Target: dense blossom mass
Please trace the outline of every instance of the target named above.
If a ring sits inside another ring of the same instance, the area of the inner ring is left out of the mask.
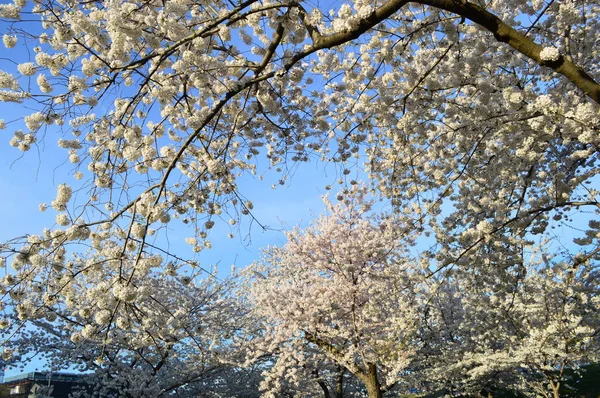
[[[549,255],[548,245],[530,246],[517,270],[502,272],[481,265],[479,271],[488,274],[484,277],[462,272],[432,278],[429,263],[413,257],[409,252],[414,243],[408,221],[391,214],[374,214],[371,201],[362,189],[355,189],[336,205],[326,200],[328,214],[319,218],[308,229],[288,232],[286,246],[266,250],[263,258],[245,271],[251,276],[248,291],[254,314],[266,325],[266,332],[252,341],[249,359],[267,352],[275,353],[272,364],[261,386],[267,396],[279,396],[287,391],[325,391],[334,394],[344,390],[343,373],[350,372],[371,398],[417,390],[475,395],[483,389],[507,388],[532,396],[558,396],[570,370],[597,360],[600,301],[597,268],[587,262],[565,261]],[[325,380],[333,377],[343,380],[336,385]]]
[[[265,277],[253,279],[249,290],[252,303],[258,316],[264,318],[269,330],[263,340],[258,339],[253,343],[262,348],[258,352],[278,352],[278,358],[264,382],[264,389],[274,396],[281,393],[281,377],[297,385],[303,379],[289,369],[300,368],[315,369],[315,362],[330,360],[348,371],[365,384],[369,394],[377,394],[396,385],[401,374],[408,366],[416,350],[414,338],[425,289],[421,287],[423,270],[422,264],[412,262],[407,255],[407,248],[398,245],[411,245],[410,226],[390,215],[374,216],[371,211],[373,203],[366,198],[363,190],[356,190],[344,201],[336,205],[326,200],[329,215],[320,218],[306,231],[294,230],[287,234],[288,242],[283,248],[272,248],[264,253],[264,260],[245,270]]]
[[[16,0],[0,4],[1,65],[0,98],[6,141],[29,162],[36,148],[55,145],[70,168],[38,207],[54,214],[54,226],[0,243],[0,257],[6,270],[2,280],[3,359],[27,362],[29,348],[65,354],[57,363],[102,372],[108,395],[116,388],[131,396],[159,396],[177,392],[193,396],[209,390],[227,396],[308,388],[316,394],[379,394],[396,389],[439,389],[458,394],[499,386],[518,387],[527,393],[558,397],[567,375],[598,359],[598,264],[600,231],[598,194],[600,105],[600,4],[591,0],[474,1],[462,0],[363,0],[323,3],[281,0],[158,0],[136,1]],[[341,190],[331,211],[342,219],[324,218],[306,232],[292,231],[287,246],[270,251],[266,263],[275,266],[264,277],[223,280],[197,262],[219,232],[233,238],[243,220],[257,221],[253,194],[239,188],[242,178],[275,179],[274,187],[287,184],[296,165],[309,162],[335,165]],[[363,215],[344,231],[344,213],[357,201],[368,205],[367,190],[391,205],[389,218],[369,220]],[[185,259],[164,243],[165,231],[172,226],[189,228],[185,241],[199,257]],[[239,379],[239,392],[228,390],[227,376]],[[328,267],[338,256],[340,269]]]

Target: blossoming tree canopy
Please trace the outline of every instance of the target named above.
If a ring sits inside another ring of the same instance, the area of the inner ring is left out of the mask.
[[[481,271],[495,276],[488,279],[465,274],[445,279],[427,304],[433,308],[426,310],[427,326],[421,329],[426,343],[419,357],[426,360],[419,366],[426,374],[420,378],[430,382],[437,380],[449,390],[475,395],[484,388],[488,391],[502,389],[516,391],[526,396],[560,397],[566,391],[578,389],[581,375],[585,366],[598,361],[598,341],[600,301],[598,294],[598,262],[572,258],[563,253],[556,255],[551,241],[540,245],[531,245],[522,251],[522,262],[517,276],[505,274],[503,278],[488,267],[482,267]]]
[[[254,204],[239,187],[239,177],[274,169],[285,183],[290,163],[313,160],[338,163],[342,182],[356,169],[366,170],[374,187],[395,202],[398,213],[412,218],[413,232],[429,232],[438,242],[431,254],[432,271],[457,264],[467,269],[488,260],[495,264],[511,264],[511,248],[535,234],[546,234],[550,223],[578,212],[589,219],[587,210],[598,211],[597,190],[588,185],[597,175],[600,89],[599,6],[596,1],[495,1],[484,3],[461,0],[342,1],[333,8],[297,1],[34,1],[17,0],[0,5],[5,60],[0,71],[0,102],[23,104],[15,120],[0,121],[0,127],[11,130],[13,146],[26,152],[44,140],[48,144],[55,141],[73,165],[72,178],[59,186],[50,210],[56,212],[55,227],[4,243],[1,256],[15,268],[5,278],[6,292],[17,301],[38,293],[65,302],[65,290],[86,272],[106,273],[127,286],[140,275],[162,272],[175,273],[197,264],[178,258],[149,238],[178,219],[194,230],[187,242],[198,252],[211,245],[207,234],[221,218],[233,226],[244,216],[252,217]],[[591,222],[580,241],[583,258],[597,254],[598,224]],[[72,260],[69,246],[89,245],[103,260],[92,264]]]
[[[375,216],[371,210],[372,203],[366,196],[364,188],[356,188],[336,205],[325,199],[328,215],[319,218],[306,230],[295,229],[287,233],[288,242],[282,247],[268,249],[264,254],[264,259],[252,266],[248,274],[254,276],[250,284],[250,299],[255,312],[266,321],[269,331],[259,352],[276,352],[279,357],[263,384],[264,389],[277,395],[278,377],[292,379],[299,373],[288,369],[303,368],[313,355],[324,356],[351,373],[363,383],[370,397],[378,397],[397,383],[401,372],[407,367],[415,350],[415,332],[419,319],[419,299],[423,297],[420,264],[409,257],[407,247],[411,242],[411,225],[391,215]]]
[[[232,331],[240,329],[243,321],[242,312],[232,296],[227,297],[228,283],[211,279],[195,284],[183,279],[146,274],[133,278],[130,284],[114,283],[114,275],[106,272],[85,272],[85,278],[78,278],[79,284],[71,283],[63,294],[67,297],[64,303],[50,301],[36,302],[35,296],[17,306],[18,319],[1,332],[3,343],[3,354],[11,354],[13,358],[5,358],[10,365],[26,364],[34,356],[42,356],[50,369],[70,369],[96,376],[91,382],[93,391],[101,396],[114,396],[115,391],[124,397],[155,397],[186,392],[192,397],[220,389],[215,379],[228,376],[233,367],[222,363],[227,358],[232,358],[234,354],[225,354]],[[19,320],[28,320],[33,327],[19,327]]]
[[[199,251],[209,243],[203,241],[221,213],[230,212],[231,222],[252,211],[252,202],[244,199],[236,184],[240,175],[257,172],[263,156],[285,177],[285,162],[318,159],[339,162],[345,173],[364,159],[376,187],[397,202],[401,210],[418,213],[418,223],[429,226],[444,242],[440,263],[462,260],[465,253],[491,234],[501,235],[503,230],[544,232],[547,214],[575,206],[596,206],[595,191],[581,188],[596,175],[599,87],[597,37],[598,5],[594,2],[496,1],[483,6],[465,1],[408,1],[347,2],[332,10],[298,2],[255,2],[146,1],[98,2],[42,1],[29,5],[23,0],[1,6],[6,49],[33,48],[31,55],[15,51],[15,63],[0,73],[1,101],[25,103],[36,112],[23,115],[25,128],[15,121],[12,144],[25,152],[38,142],[43,126],[58,125],[50,131],[75,167],[74,175],[93,199],[82,203],[88,211],[72,212],[79,203],[59,205],[56,228],[42,237],[54,248],[68,240],[89,238],[71,231],[107,223],[118,229],[123,245],[138,239],[140,253],[146,248],[144,238],[159,225],[177,217],[195,220],[195,238],[188,241]],[[43,26],[25,35],[19,21],[25,15],[40,18]],[[455,211],[443,224],[437,216],[444,201],[452,201]]]

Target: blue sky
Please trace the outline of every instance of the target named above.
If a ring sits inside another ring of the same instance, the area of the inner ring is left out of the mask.
[[[263,181],[248,175],[239,181],[240,193],[255,203],[253,214],[260,223],[271,228],[265,232],[255,224],[250,231],[251,239],[247,239],[249,225],[247,221],[240,224],[240,231],[235,231],[236,237],[232,239],[226,237],[228,229],[219,229],[217,225],[211,236],[214,248],[201,254],[210,262],[219,262],[228,267],[235,260],[236,266],[243,267],[255,259],[260,247],[284,243],[284,237],[280,230],[301,224],[306,225],[314,215],[319,213],[323,208],[320,196],[326,192],[324,187],[329,184],[334,185],[337,179],[336,166],[326,167],[322,164],[308,163],[297,168],[289,183],[274,189],[270,186],[279,180],[278,172],[267,172]],[[18,119],[4,130],[0,130],[0,193],[1,197],[0,216],[0,241],[31,233],[40,233],[44,228],[53,226],[56,213],[51,207],[45,212],[38,212],[39,203],[49,203],[56,197],[56,188],[60,183],[78,184],[72,175],[74,168],[67,160],[67,151],[57,147],[57,141],[64,136],[56,126],[50,126],[43,134],[44,138],[28,152],[24,153],[8,144],[16,129],[27,130]],[[169,223],[169,242],[182,257],[193,255],[190,247],[183,242],[185,238],[193,235],[193,230],[177,222]],[[29,113],[18,104],[0,103],[0,117],[8,121]],[[0,47],[0,54],[6,50]],[[7,114],[15,118],[9,119]]]
[[[62,183],[73,184],[75,188],[79,183],[73,178],[74,166],[68,162],[68,151],[57,147],[58,138],[74,138],[56,126],[45,127],[37,135],[41,140],[25,154],[8,144],[14,132],[19,129],[28,132],[21,120],[24,116],[39,110],[26,108],[23,104],[0,103],[0,118],[8,123],[8,127],[0,132],[0,193],[2,200],[0,208],[0,242],[26,233],[40,233],[43,228],[53,226],[56,213],[50,208],[44,213],[37,211],[40,203],[49,203],[55,198],[57,186]],[[255,208],[253,214],[261,224],[280,231],[285,226],[292,227],[303,221],[307,222],[315,214],[320,212],[323,207],[320,198],[326,185],[334,185],[337,179],[335,166],[324,167],[316,164],[305,164],[297,168],[290,184],[271,189],[271,185],[278,182],[280,176],[274,172],[267,172],[263,181],[248,176],[238,182],[242,195],[253,201]],[[257,256],[259,248],[267,245],[283,243],[282,232],[272,231],[263,232],[257,225],[251,231],[251,240],[245,239],[248,232],[248,223],[242,223],[234,239],[227,239],[228,228],[220,231],[217,224],[211,238],[214,249],[202,253],[202,257],[207,258],[203,263],[220,263],[228,268],[234,260],[237,266],[242,267],[252,262]],[[0,70],[16,73],[16,64],[32,60],[29,52],[34,44],[20,38],[17,47],[8,50],[0,44]],[[190,247],[184,243],[184,239],[193,235],[192,228],[182,228],[174,222],[169,227],[169,243],[182,257],[193,256]],[[35,30],[39,29],[38,24],[28,22],[27,26]],[[8,24],[0,27],[0,36],[9,28]],[[34,75],[29,84],[36,88]],[[89,176],[86,170],[82,170],[86,176],[82,182]]]
[[[51,209],[44,213],[38,212],[38,205],[43,202],[48,203],[56,196],[56,187],[63,182],[74,183],[75,181],[71,174],[72,165],[64,163],[66,152],[55,147],[60,134],[54,134],[51,130],[47,132],[45,148],[34,148],[25,154],[8,144],[15,128],[11,126],[0,133],[0,194],[3,202],[0,208],[0,241],[28,233],[38,233],[45,227],[51,227],[54,223],[55,212]],[[267,173],[267,177],[262,181],[252,178],[241,179],[240,187],[245,196],[252,200],[255,205],[254,215],[262,224],[274,229],[281,229],[284,224],[290,227],[307,220],[322,209],[320,195],[326,192],[323,186],[335,182],[335,171],[328,177],[322,166],[307,164],[299,168],[289,184],[272,189],[271,184],[278,178],[276,173]],[[248,226],[245,222],[241,224],[241,230],[234,239],[220,238],[218,234],[213,234],[214,252],[223,243],[229,254],[233,247],[239,246],[246,249],[280,242],[282,234],[275,231],[263,231],[256,225],[252,230],[252,241],[250,247],[245,248],[245,243],[239,240],[245,236]],[[183,227],[171,227],[170,235],[171,239],[190,237],[193,232]],[[2,102],[0,110],[3,114],[7,107]]]

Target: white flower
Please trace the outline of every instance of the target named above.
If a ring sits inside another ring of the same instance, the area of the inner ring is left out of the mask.
[[[542,51],[540,53],[540,57],[542,61],[550,61],[548,62],[557,61],[560,57],[560,53],[558,49],[554,47],[544,47]]]
[[[25,62],[27,63],[19,64],[17,68],[20,73],[25,76],[32,76],[36,71],[36,65],[32,62]]]
[[[95,328],[93,325],[89,324],[82,328],[81,333],[82,336],[89,339],[90,338],[94,336],[95,332]],[[71,340],[74,342],[77,342],[75,341]]]
[[[36,80],[38,85],[40,89],[43,93],[49,93],[53,90],[51,85],[46,78],[47,77],[43,74],[39,74]]]
[[[13,75],[9,73],[0,70],[0,88],[6,88],[14,90],[18,90],[19,89],[19,85],[17,81]]]
[[[162,212],[159,219],[161,223],[168,223],[170,220],[170,215],[166,212]]]
[[[13,4],[1,4],[0,7],[0,17],[2,18],[18,20],[20,19],[20,13],[21,9],[22,8],[17,5]]]
[[[135,288],[131,286],[125,286],[118,290],[118,292],[117,297],[122,300],[129,303],[133,302],[137,297],[137,292]]]
[[[35,135],[30,133],[29,134],[25,134],[23,138],[24,143],[28,144],[32,144],[33,143],[37,140]]]
[[[134,223],[131,228],[131,232],[133,237],[140,239],[144,238],[144,237],[146,233],[146,229],[144,225],[139,223]]]
[[[62,148],[69,149],[80,149],[82,146],[79,140],[71,140],[59,139],[58,142],[58,146]]]
[[[3,37],[3,43],[6,48],[12,48],[16,46],[17,41],[17,37],[12,35],[4,34]]]
[[[506,101],[512,104],[519,104],[523,101],[523,96],[522,92],[517,90],[513,88],[508,88],[503,91],[503,96]]]
[[[82,337],[81,333],[77,332],[71,335],[70,340],[74,343],[78,343],[82,341]]]
[[[28,129],[34,132],[40,129],[46,118],[41,112],[36,112],[36,113],[29,115],[25,116],[24,121]]]
[[[57,195],[56,199],[52,203],[52,207],[59,211],[63,211],[66,207],[66,205],[70,200],[72,195],[72,191],[71,187],[66,184],[59,184],[57,191]]]
[[[120,328],[125,330],[129,328],[129,324],[127,320],[128,319],[122,318],[124,317],[119,317],[116,322],[117,326]]]
[[[8,348],[4,348],[2,354],[2,359],[3,359],[7,361],[11,359],[13,355],[13,350]]]
[[[6,90],[0,90],[0,101],[5,102],[7,102],[22,103],[24,99],[28,97],[28,93],[20,91]]]
[[[61,226],[65,226],[69,225],[70,222],[68,217],[65,213],[61,213],[56,216],[56,223]]]
[[[31,147],[30,144],[29,144],[25,142],[22,142],[18,144],[18,149],[24,152],[25,152],[32,148]]]
[[[131,162],[132,162],[139,158],[140,154],[140,153],[135,146],[129,145],[123,149],[123,157],[127,160]]]
[[[197,245],[197,240],[196,238],[188,237],[189,238],[185,238],[185,242],[190,245]]]
[[[97,324],[102,325],[106,325],[110,321],[111,315],[110,311],[106,310],[101,310],[96,314],[94,318]]]

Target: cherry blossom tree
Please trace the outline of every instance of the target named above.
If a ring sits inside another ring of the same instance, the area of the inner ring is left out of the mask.
[[[597,275],[598,266],[579,259],[561,262],[546,256],[529,265],[526,270],[527,274],[516,289],[488,296],[485,317],[474,317],[485,321],[485,325],[478,330],[488,329],[487,334],[479,338],[478,349],[465,356],[458,366],[469,364],[471,378],[475,379],[486,373],[510,373],[517,389],[546,397],[560,398],[560,389],[565,387],[568,369],[577,370],[582,366],[600,360],[598,335],[600,331]]]
[[[487,270],[496,280],[486,283],[465,274],[446,279],[430,300],[422,333],[426,335],[425,348],[419,354],[425,359],[420,366],[423,372],[421,378],[433,385],[448,392],[475,394],[483,390],[509,389],[529,396],[560,397],[564,391],[575,391],[578,385],[569,383],[578,380],[571,375],[589,364],[599,361],[600,346],[598,336],[600,332],[598,289],[598,264],[588,256],[571,257],[565,252],[560,256],[552,254],[547,243],[540,246],[532,246],[523,251],[523,261],[516,274],[506,273],[504,280],[498,280],[498,274],[493,267]]]
[[[594,2],[498,1],[483,5],[466,1],[402,1],[344,3],[332,11],[297,2],[203,3],[198,1],[97,2],[39,1],[30,6],[22,0],[1,7],[5,47],[33,46],[30,62],[18,61],[1,73],[1,100],[37,107],[36,112],[24,115],[25,130],[16,123],[12,144],[25,152],[40,142],[43,130],[57,124],[59,145],[74,166],[73,176],[81,181],[65,185],[65,190],[84,190],[86,199],[72,201],[66,196],[54,203],[58,225],[45,236],[51,246],[61,248],[67,239],[63,230],[71,226],[93,227],[107,223],[123,236],[123,248],[132,239],[142,239],[173,219],[194,220],[194,236],[188,241],[198,252],[211,243],[203,241],[220,216],[235,224],[240,216],[252,214],[253,205],[237,187],[238,176],[260,173],[263,155],[286,182],[286,163],[321,159],[338,163],[344,176],[364,159],[374,186],[396,201],[400,211],[419,213],[417,229],[427,228],[438,235],[437,259],[440,268],[473,263],[470,257],[491,234],[502,242],[545,230],[549,218],[576,207],[597,209],[596,191],[583,188],[596,175],[599,86],[596,81],[598,5]],[[42,29],[24,31],[18,21],[27,14],[42,18]],[[446,217],[438,217],[444,202],[452,202],[455,211]],[[4,256],[20,246],[14,241]],[[153,251],[143,242],[137,250]]]
[[[434,242],[422,257],[433,277],[443,278],[458,270],[469,272],[482,287],[492,278],[483,271],[494,267],[513,272],[520,260],[516,248],[526,246],[533,235],[551,235],[553,226],[584,218],[581,254],[597,261],[599,224],[592,218],[600,209],[597,196],[598,128],[600,124],[599,46],[600,6],[594,1],[504,1],[430,0],[346,1],[329,6],[297,1],[235,1],[163,0],[133,1],[16,0],[0,5],[3,65],[0,74],[0,102],[20,105],[13,117],[0,123],[13,134],[10,144],[25,153],[44,143],[56,142],[73,169],[59,181],[55,199],[41,199],[40,209],[57,213],[54,227],[2,243],[0,256],[8,267],[4,280],[6,308],[25,321],[36,317],[40,308],[69,308],[75,292],[81,292],[81,303],[92,302],[95,290],[87,290],[87,275],[97,273],[96,280],[131,291],[139,278],[167,274],[195,279],[201,272],[197,262],[181,258],[158,239],[170,225],[184,224],[192,231],[186,241],[197,253],[211,247],[210,234],[217,222],[229,226],[231,236],[244,217],[254,221],[254,198],[240,188],[239,178],[274,175],[275,186],[289,181],[293,164],[311,161],[336,164],[341,183],[353,186],[356,173],[367,173],[370,185],[393,202],[398,218],[405,220],[411,239],[424,232]],[[110,314],[104,329],[114,330],[126,298],[117,298],[97,313]],[[137,294],[129,304],[145,315],[147,298]],[[91,261],[76,258],[91,247]]]
[[[13,319],[5,319],[2,332],[4,352],[8,364],[23,364],[42,358],[51,369],[74,369],[87,374],[88,385],[100,396],[139,397],[159,397],[176,393],[180,396],[196,396],[225,389],[220,380],[227,379],[231,384],[234,372],[241,390],[242,376],[252,374],[230,363],[235,354],[231,352],[230,343],[232,335],[244,327],[244,310],[230,292],[230,282],[209,277],[201,280],[179,276],[167,264],[166,275],[152,272],[151,268],[161,266],[159,258],[147,258],[149,269],[140,269],[141,262],[136,263],[138,272],[126,284],[119,276],[133,260],[124,258],[119,264],[97,256],[68,262],[63,268],[54,263],[55,273],[50,289],[61,291],[56,297],[31,295],[22,299],[15,309]],[[24,293],[22,283],[5,288],[11,297]],[[72,283],[72,273],[81,273],[77,284]],[[236,389],[228,386],[230,393]]]
[[[411,226],[391,215],[374,215],[372,211],[373,202],[366,197],[365,188],[358,188],[346,194],[337,205],[325,199],[329,214],[319,218],[306,230],[295,229],[287,234],[288,242],[281,248],[272,247],[264,253],[264,258],[247,271],[254,275],[250,287],[250,299],[258,316],[264,317],[268,330],[262,343],[262,351],[277,352],[278,357],[265,382],[265,388],[271,393],[277,393],[278,378],[293,380],[314,354],[325,357],[352,374],[364,384],[369,397],[381,397],[383,393],[396,385],[402,371],[407,367],[416,348],[413,343],[418,323],[420,277],[423,270],[408,255],[406,245],[411,243]]]

